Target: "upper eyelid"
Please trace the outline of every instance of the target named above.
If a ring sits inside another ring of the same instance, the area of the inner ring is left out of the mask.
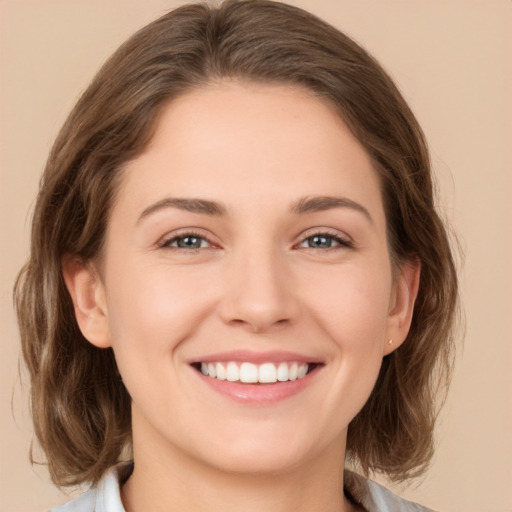
[[[306,242],[307,240],[316,236],[324,236],[333,239],[336,243],[338,247],[344,248],[352,248],[355,246],[351,239],[348,239],[341,236],[327,233],[316,233],[318,234],[313,234],[303,238],[295,245],[295,247],[300,246]],[[335,246],[333,247],[323,248],[319,248],[311,247],[308,249],[319,250],[323,250],[336,249],[337,247]]]
[[[339,238],[348,242],[353,242],[353,238],[343,231],[338,230],[333,228],[329,228],[315,227],[316,228],[311,228],[302,232],[300,236],[300,240],[304,240],[312,236],[319,235],[324,235],[329,236],[335,238]]]
[[[156,245],[159,247],[170,246],[170,243],[178,239],[187,237],[188,236],[196,237],[205,240],[209,244],[213,246],[218,245],[211,239],[213,238],[195,229],[191,228],[185,228],[182,230],[180,230],[171,234],[167,234],[160,238]]]

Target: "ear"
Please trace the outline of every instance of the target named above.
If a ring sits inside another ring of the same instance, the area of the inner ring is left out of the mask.
[[[407,260],[402,264],[396,277],[393,286],[390,304],[390,310],[388,318],[387,337],[385,341],[383,354],[387,355],[400,346],[406,338],[409,331],[413,315],[414,305],[418,293],[420,278],[420,271],[421,265],[419,260]]]
[[[64,280],[73,302],[78,325],[85,338],[92,344],[100,348],[106,348],[111,346],[104,286],[97,271],[92,263],[84,263],[79,257],[67,255],[62,258],[62,268]]]

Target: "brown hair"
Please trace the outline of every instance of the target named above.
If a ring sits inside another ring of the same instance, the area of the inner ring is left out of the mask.
[[[36,435],[47,457],[50,473],[57,485],[70,485],[89,481],[95,484],[107,468],[116,462],[131,441],[130,398],[119,377],[112,349],[100,350],[85,340],[76,323],[73,306],[62,277],[61,260],[68,253],[87,261],[100,254],[113,196],[124,164],[142,152],[151,138],[162,105],[192,89],[218,79],[229,78],[268,83],[290,83],[309,89],[335,108],[370,155],[380,179],[387,217],[390,252],[396,264],[411,258],[421,261],[421,281],[411,328],[405,344],[384,359],[378,381],[368,402],[349,426],[347,454],[366,474],[378,470],[399,481],[424,472],[432,454],[433,430],[440,395],[449,380],[453,351],[453,327],[457,304],[457,279],[446,231],[435,209],[429,155],[421,129],[393,82],[373,58],[347,36],[307,12],[288,5],[264,0],[229,0],[214,9],[202,4],[185,5],[161,17],[135,34],[107,61],[76,105],[57,138],[44,171],[33,218],[30,259],[17,278],[15,297],[24,357],[31,379],[31,403]]]

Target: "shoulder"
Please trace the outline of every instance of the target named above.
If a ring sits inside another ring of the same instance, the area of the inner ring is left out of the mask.
[[[99,482],[97,486],[65,504],[50,510],[49,512],[125,512],[121,499],[120,492],[120,482],[124,482],[131,472],[133,467],[132,463],[121,463],[108,470]]]
[[[346,491],[354,500],[365,508],[369,512],[435,512],[430,509],[401,498],[382,486],[355,473],[349,471],[345,471],[345,483]]]

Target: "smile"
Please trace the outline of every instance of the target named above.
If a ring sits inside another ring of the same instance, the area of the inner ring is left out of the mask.
[[[240,362],[231,361],[227,362],[216,362],[202,363],[197,367],[203,375],[222,381],[239,382],[249,384],[270,384],[281,382],[295,381],[304,377],[311,371],[314,365],[303,362],[282,362],[278,363],[266,362],[262,364],[256,364],[249,362]]]
[[[205,355],[189,362],[194,372],[207,387],[219,394],[232,400],[246,405],[263,406],[269,406],[293,397],[314,384],[325,366],[325,362],[316,356],[284,351],[257,352],[249,350],[236,350],[227,352]]]

